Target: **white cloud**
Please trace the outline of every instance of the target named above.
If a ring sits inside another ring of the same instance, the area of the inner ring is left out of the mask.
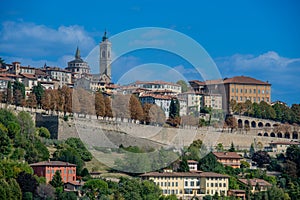
[[[270,51],[263,54],[256,56],[249,54],[248,55],[236,54],[232,56],[219,58],[215,59],[218,65],[221,69],[228,68],[227,70],[233,70],[241,72],[252,70],[250,71],[257,70],[274,70],[279,71],[286,70],[289,65],[293,63],[298,62],[300,61],[300,58],[288,58],[280,56],[277,52],[271,51]]]
[[[2,26],[0,30],[0,53],[9,56],[19,55],[21,57],[33,58],[44,57],[48,58],[52,56],[57,58],[63,55],[68,54],[75,52],[77,44],[79,46],[82,52],[89,52],[96,44],[93,38],[85,31],[83,27],[77,25],[69,26],[61,26],[56,29],[48,27],[44,25],[38,25],[33,23],[23,22],[6,21],[2,23]]]
[[[248,55],[237,54],[228,57],[216,58],[215,61],[221,72],[224,77],[229,77],[241,75],[250,76],[263,81],[269,81],[272,85],[272,100],[276,100],[291,101],[287,103],[297,103],[294,99],[299,99],[300,89],[300,84],[298,84],[300,77],[300,58],[289,58],[281,56],[276,52],[270,51],[257,56],[248,54]],[[293,100],[290,99],[294,98]]]

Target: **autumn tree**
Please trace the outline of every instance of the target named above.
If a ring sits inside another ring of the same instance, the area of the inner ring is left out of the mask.
[[[130,114],[131,119],[136,120],[142,121],[144,116],[143,109],[141,103],[138,98],[134,95],[131,95],[129,102],[129,106]]]
[[[162,109],[162,108],[155,104],[153,104],[150,109],[149,111],[150,123],[153,124],[151,123],[156,123],[162,125],[165,123],[166,119],[165,113]]]
[[[26,101],[26,105],[31,108],[36,108],[37,104],[37,102],[36,97],[34,93],[30,93]]]
[[[100,117],[104,117],[105,115],[105,104],[103,94],[100,92],[96,92],[95,95],[95,108],[97,119],[100,115]]]
[[[111,105],[111,101],[110,97],[106,96],[105,98],[104,96],[105,111],[105,117],[109,117],[109,118],[113,117],[113,113]]]
[[[225,126],[231,129],[231,132],[235,129],[237,128],[237,121],[235,117],[233,116],[227,116],[225,120]]]
[[[22,105],[22,101],[25,97],[25,87],[23,83],[16,81],[15,83],[14,81],[13,88],[13,92],[14,102],[16,106],[18,106]]]
[[[41,99],[41,105],[43,109],[47,111],[50,110],[51,98],[51,89],[46,89],[48,90],[45,90]]]
[[[60,111],[63,111],[65,116],[67,112],[72,112],[72,89],[68,87],[65,85],[64,84],[61,88],[60,87],[58,91],[59,97],[58,96],[59,101],[59,105],[60,103],[61,105]]]
[[[151,121],[150,114],[150,110],[153,104],[145,103],[144,103],[143,107],[144,117],[143,119],[144,123],[148,125],[148,123],[149,125]]]
[[[132,96],[128,95],[117,94],[112,97],[112,105],[113,115],[120,118],[130,118],[130,108],[129,104],[130,98]]]

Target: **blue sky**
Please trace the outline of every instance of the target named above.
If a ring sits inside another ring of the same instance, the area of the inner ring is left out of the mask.
[[[62,67],[66,67],[66,63],[73,58],[76,47],[80,47],[82,56],[85,57],[101,40],[104,30],[107,29],[109,37],[127,30],[142,27],[159,27],[171,29],[182,33],[190,37],[202,45],[217,65],[222,77],[229,77],[237,75],[244,75],[251,76],[264,81],[269,81],[272,85],[272,100],[282,100],[289,104],[300,103],[300,36],[300,3],[296,0],[288,0],[284,1],[274,0],[260,1],[256,0],[234,1],[171,1],[167,0],[163,1],[150,0],[106,1],[31,1],[1,0],[0,29],[0,57],[4,58],[6,62],[19,61],[24,65],[40,67],[45,63]],[[148,51],[137,51],[123,56],[114,64],[123,66],[122,70],[113,69],[113,77],[116,82],[135,66],[139,66],[148,63],[159,63],[172,67],[187,79],[198,78],[185,60],[164,52]]]

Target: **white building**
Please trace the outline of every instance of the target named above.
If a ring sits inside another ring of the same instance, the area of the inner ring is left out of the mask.
[[[173,83],[169,82],[161,81],[137,81],[131,84],[130,85],[141,88],[145,88],[151,90],[170,90],[176,94],[182,93],[181,92],[181,86],[178,84]]]
[[[203,94],[202,94],[198,92],[187,92],[176,95],[178,96],[178,97],[185,100],[187,108],[185,109],[187,110],[186,115],[194,114],[199,113],[202,107],[202,102]]]

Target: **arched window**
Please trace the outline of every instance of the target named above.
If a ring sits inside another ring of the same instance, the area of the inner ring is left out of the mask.
[[[105,51],[102,51],[102,58],[106,57],[105,56]]]

